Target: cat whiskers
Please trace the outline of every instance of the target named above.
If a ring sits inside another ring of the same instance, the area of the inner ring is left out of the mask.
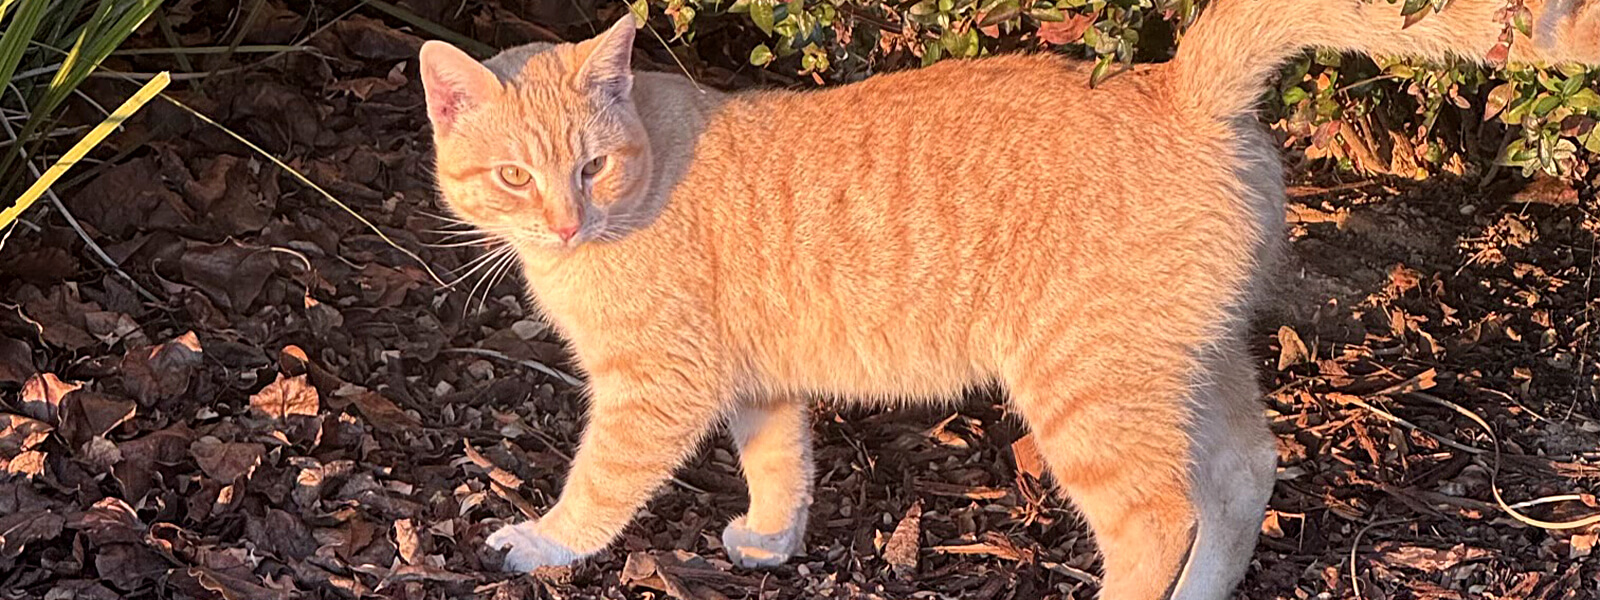
[[[485,255],[495,257],[483,263],[489,265],[486,270],[482,270],[477,282],[472,287],[463,306],[463,318],[471,307],[472,300],[477,294],[479,289],[483,288],[483,295],[479,301],[479,311],[483,310],[492,291],[506,272],[516,263],[518,256],[513,245],[508,243]]]
[[[512,245],[502,242],[484,254],[477,256],[461,266],[446,273],[456,277],[443,286],[448,289],[454,288],[459,284],[499,260],[506,255],[514,255],[515,251]]]

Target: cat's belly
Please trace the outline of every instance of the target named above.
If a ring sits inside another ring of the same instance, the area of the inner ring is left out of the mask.
[[[971,388],[988,384],[995,378],[991,369],[974,352],[968,329],[954,321],[913,310],[900,313],[898,320],[888,323],[844,319],[826,322],[800,318],[791,324],[790,335],[775,337],[769,347],[760,349],[757,368],[764,386],[790,392],[825,395],[864,400],[943,399],[953,397]]]

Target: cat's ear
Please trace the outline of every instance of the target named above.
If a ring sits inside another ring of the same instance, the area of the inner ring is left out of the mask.
[[[425,92],[428,114],[437,133],[448,132],[462,112],[485,101],[500,89],[501,84],[492,71],[463,51],[448,43],[430,40],[424,43],[420,51],[419,66]]]
[[[625,15],[605,32],[583,43],[588,47],[578,78],[589,92],[599,95],[607,102],[629,100],[633,78],[631,67],[631,57],[636,28],[635,19],[631,13]]]

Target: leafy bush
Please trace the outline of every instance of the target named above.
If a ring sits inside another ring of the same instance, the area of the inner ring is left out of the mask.
[[[1198,0],[731,0],[632,0],[635,14],[664,13],[678,42],[695,46],[697,32],[712,21],[747,31],[739,40],[748,48],[748,63],[775,71],[797,73],[819,84],[853,81],[882,70],[1028,48],[1043,48],[1095,62],[1095,82],[1135,61],[1169,60],[1179,34],[1199,13]],[[1464,161],[1485,155],[1460,136],[1440,138],[1442,122],[1479,133],[1477,106],[1487,105],[1487,115],[1518,131],[1497,144],[1499,164],[1520,168],[1524,176],[1540,171],[1565,178],[1583,175],[1582,152],[1600,152],[1600,95],[1594,91],[1600,74],[1569,66],[1546,70],[1518,69],[1489,72],[1467,64],[1436,65],[1393,59],[1373,60],[1327,53],[1310,53],[1284,70],[1277,92],[1267,99],[1267,115],[1295,141],[1313,147],[1312,156],[1334,158],[1342,168],[1414,176],[1445,170],[1461,173]],[[1442,7],[1444,0],[1405,0],[1399,10],[1417,20]],[[1516,5],[1507,13],[1513,26],[1528,30],[1528,10]],[[1380,151],[1347,145],[1384,147]]]

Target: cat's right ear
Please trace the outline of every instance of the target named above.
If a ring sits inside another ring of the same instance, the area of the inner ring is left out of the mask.
[[[419,67],[424,88],[429,116],[437,134],[448,133],[461,113],[485,101],[500,90],[501,84],[493,72],[465,52],[446,42],[430,40],[424,43],[420,51]]]

